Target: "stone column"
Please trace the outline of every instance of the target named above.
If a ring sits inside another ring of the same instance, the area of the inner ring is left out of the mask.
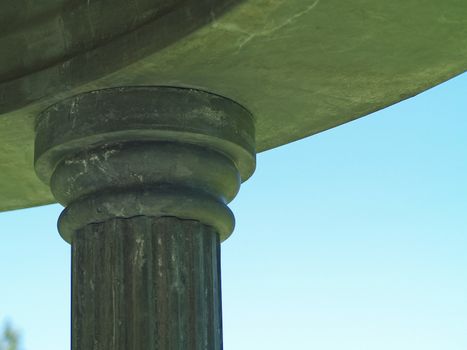
[[[220,243],[233,232],[234,218],[227,205],[236,195],[242,182],[253,173],[255,165],[254,126],[252,117],[244,108],[229,99],[197,90],[165,87],[123,87],[90,92],[70,98],[50,107],[39,116],[36,129],[35,166],[38,176],[49,185],[57,201],[66,206],[58,221],[59,233],[72,245],[72,350],[222,350],[222,331],[220,265]]]

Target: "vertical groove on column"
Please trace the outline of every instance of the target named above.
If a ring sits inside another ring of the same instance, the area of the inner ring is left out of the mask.
[[[173,217],[155,218],[141,216],[128,219],[113,219],[101,224],[91,224],[74,234],[72,248],[72,350],[222,350],[220,283],[220,244],[218,235],[212,228],[195,221],[181,220]]]

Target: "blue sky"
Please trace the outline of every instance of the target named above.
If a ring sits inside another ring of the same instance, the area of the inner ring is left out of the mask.
[[[467,73],[416,97],[345,125],[259,155],[256,173],[243,187],[231,206],[237,218],[236,232],[222,245],[224,346],[226,350],[268,349],[361,350],[467,350]],[[70,248],[56,233],[56,220],[61,209],[57,204],[28,210],[0,213],[1,238],[0,253],[0,321],[8,319],[22,332],[24,348],[28,350],[69,350]]]

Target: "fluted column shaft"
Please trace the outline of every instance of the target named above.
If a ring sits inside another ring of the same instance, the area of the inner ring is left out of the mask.
[[[141,216],[127,219],[113,219],[104,223],[88,225],[75,233],[72,245],[72,348],[76,350],[218,350],[222,349],[222,334],[219,236],[212,228],[195,221],[167,217],[157,218]]]

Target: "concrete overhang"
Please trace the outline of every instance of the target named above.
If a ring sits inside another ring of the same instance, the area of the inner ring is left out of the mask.
[[[47,187],[38,180],[33,169],[33,151],[35,116],[50,104],[77,93],[107,87],[127,85],[160,85],[193,87],[231,98],[249,109],[256,119],[257,151],[261,152],[322,131],[363,116],[417,94],[467,70],[467,2],[463,0],[256,0],[235,1],[223,0],[142,0],[130,1],[8,0],[0,3],[0,210],[9,210],[46,204],[54,201]]]

